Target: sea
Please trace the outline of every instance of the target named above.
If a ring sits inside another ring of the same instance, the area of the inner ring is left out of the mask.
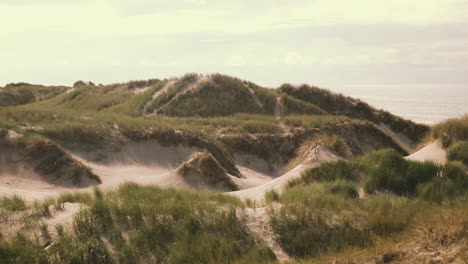
[[[416,85],[412,84],[410,85],[338,85],[331,88],[326,88],[335,92],[363,100],[376,108],[386,110],[401,117],[412,120],[416,122],[430,125],[452,118],[459,117],[468,114],[468,85],[451,84],[449,85]]]

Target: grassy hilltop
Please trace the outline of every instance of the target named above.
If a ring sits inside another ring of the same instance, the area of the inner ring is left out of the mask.
[[[468,257],[468,172],[468,120],[466,116],[430,127],[412,122],[373,107],[362,101],[309,85],[283,85],[275,89],[261,87],[251,82],[219,74],[208,75],[188,74],[179,78],[100,85],[78,81],[71,87],[50,87],[20,83],[0,87],[0,188],[0,221],[0,263],[361,263],[464,263]],[[120,160],[120,153],[130,153],[131,167],[154,169],[159,159],[167,159],[180,152],[185,154],[173,159],[166,180],[177,179],[185,184],[178,188],[128,182],[108,187],[108,177],[99,171],[117,161],[119,166],[128,164]],[[35,201],[23,198],[22,194],[2,195],[5,183],[33,180],[68,190]],[[253,178],[252,172],[272,175],[270,181],[251,189],[269,185],[297,172],[297,177],[287,178],[279,188],[264,188],[261,199],[244,199],[238,194],[250,189],[243,184]],[[407,155],[433,140],[440,140],[447,155],[444,163],[404,159]]]

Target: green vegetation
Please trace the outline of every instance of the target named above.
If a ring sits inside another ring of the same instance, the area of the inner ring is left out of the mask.
[[[355,181],[362,179],[365,192],[371,194],[381,191],[389,191],[396,194],[410,197],[417,196],[430,201],[441,202],[445,199],[453,199],[453,197],[461,196],[465,194],[468,183],[468,176],[466,172],[466,168],[461,164],[451,163],[441,166],[428,162],[419,162],[406,160],[400,154],[393,150],[387,149],[371,153],[361,158],[322,163],[319,167],[307,169],[301,174],[301,179],[291,182],[288,186],[294,186],[302,184],[309,184],[315,181],[324,181],[328,182],[340,180]]]
[[[99,177],[92,173],[90,169],[74,159],[68,154],[58,145],[51,141],[37,136],[28,136],[17,139],[14,143],[6,143],[13,149],[18,149],[24,153],[26,158],[30,160],[34,160],[34,164],[25,164],[25,166],[31,166],[36,173],[42,177],[45,181],[59,185],[70,185],[78,187],[84,187],[93,183],[101,183]]]
[[[254,239],[244,230],[240,221],[236,215],[236,211],[242,204],[239,199],[221,194],[146,187],[129,183],[120,186],[117,190],[105,193],[96,188],[89,207],[83,209],[75,216],[72,232],[61,231],[53,246],[46,251],[38,241],[32,240],[20,234],[10,242],[0,240],[0,260],[4,263],[28,263],[32,260],[41,261],[40,263],[231,263],[265,263],[274,261],[274,255],[269,249],[255,243]],[[43,234],[48,232],[46,227],[39,227]]]
[[[16,195],[15,196],[9,197],[1,197],[0,200],[0,209],[3,209],[9,211],[23,211],[27,209],[26,202],[20,197]]]
[[[436,125],[432,129],[432,137],[435,138],[441,139],[444,147],[448,147],[452,144],[458,141],[464,141],[468,140],[468,115],[462,116],[464,117],[450,119]]]
[[[7,85],[3,88],[0,88],[0,107],[8,106],[12,106],[26,104],[49,99],[54,97],[65,92],[67,88],[60,86],[50,86],[50,87],[39,85],[35,85],[24,83],[13,83]]]
[[[447,159],[453,161],[458,161],[463,162],[467,167],[468,165],[468,141],[463,141],[454,144],[447,149]]]
[[[284,115],[288,115],[292,114],[301,115],[307,114],[314,115],[323,115],[327,114],[326,112],[321,109],[317,106],[303,101],[287,95],[283,95],[282,99],[282,103],[281,114]]]
[[[344,198],[359,198],[359,194],[355,187],[352,183],[345,181],[337,181],[330,187],[329,192],[332,194],[336,195],[341,196]]]
[[[299,258],[308,258],[315,257],[325,254],[336,254],[350,248],[364,249],[370,247],[381,238],[399,233],[407,228],[416,214],[421,212],[427,205],[420,202],[414,202],[408,199],[385,196],[371,197],[367,199],[357,199],[357,191],[350,182],[336,181],[290,187],[283,192],[278,199],[282,207],[270,210],[271,224],[278,237],[278,242],[291,256]]]
[[[364,190],[368,193],[373,193],[379,190],[388,190],[400,195],[410,195],[415,193],[418,184],[427,182],[437,176],[438,168],[435,164],[428,162],[418,162],[405,160],[400,154],[393,150],[381,150],[383,151],[374,152],[362,159],[361,164],[364,169]]]
[[[167,81],[163,84],[161,84],[158,90],[162,89],[165,85],[169,85],[165,91],[162,92],[161,95],[156,98],[150,102],[147,108],[147,113],[152,113],[165,104],[169,103],[172,100],[180,93],[189,88],[189,86],[195,84],[199,77],[198,75],[194,74],[187,74],[179,80],[170,85],[169,86],[170,81]]]
[[[218,162],[209,152],[205,151],[206,152],[199,152],[192,154],[192,155],[188,162],[183,163],[178,169],[179,174],[185,177],[196,177],[198,182],[207,184],[207,186],[217,186],[217,188],[221,188],[226,190],[233,191],[238,190],[238,187],[231,179],[227,174],[225,170]]]
[[[158,112],[164,114],[171,116],[187,117],[192,116],[204,117],[225,116],[240,113],[252,113],[256,114],[267,113],[255,100],[252,94],[242,81],[238,79],[225,76],[219,74],[211,75],[211,80],[199,84],[198,88],[189,90],[185,93],[180,94],[167,104],[161,107]],[[272,112],[267,114],[273,114]]]
[[[308,259],[313,263],[325,257],[331,257],[350,252],[360,252],[368,254],[382,243],[394,243],[419,226],[429,217],[441,214],[440,210],[454,210],[458,214],[466,214],[466,204],[468,185],[468,178],[465,167],[460,163],[450,163],[439,167],[430,163],[421,163],[406,161],[396,152],[389,150],[381,150],[361,158],[323,163],[318,167],[305,170],[299,180],[291,181],[282,193],[266,193],[265,200],[269,203],[274,202],[281,203],[280,207],[276,205],[270,208],[271,225],[278,237],[277,241],[289,255],[301,259]],[[404,197],[388,194],[368,195],[360,199],[358,189],[361,179],[364,183],[364,190],[373,192],[377,190],[391,191]]]
[[[143,112],[147,103],[151,101],[153,94],[162,88],[165,82],[160,81],[156,81],[152,86],[142,93],[134,96],[130,99],[121,104],[115,106],[111,108],[111,112],[112,111],[129,115],[135,117],[141,116],[144,114]]]
[[[292,127],[309,129],[325,127],[325,126],[332,125],[340,124],[352,121],[352,119],[343,116],[321,115],[288,115],[282,118],[285,124]]]
[[[429,131],[427,126],[417,124],[408,120],[405,120],[401,118],[384,111],[375,109],[366,103],[340,94],[335,94],[327,90],[307,85],[302,85],[297,87],[289,84],[284,84],[278,88],[278,93],[283,93],[302,101],[316,106],[330,114],[343,116],[347,116],[353,118],[367,120],[377,124],[384,123],[390,126],[394,131],[405,134],[414,141],[420,141]]]

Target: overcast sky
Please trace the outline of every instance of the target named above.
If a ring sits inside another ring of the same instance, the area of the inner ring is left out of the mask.
[[[284,82],[313,84],[323,86],[370,84],[468,84],[468,0],[249,0],[21,0],[0,0],[0,85],[21,81],[46,84],[70,84],[79,79],[102,83],[120,82],[137,79],[162,78],[181,75],[187,72],[209,73],[219,72],[250,80],[264,86],[276,86]]]

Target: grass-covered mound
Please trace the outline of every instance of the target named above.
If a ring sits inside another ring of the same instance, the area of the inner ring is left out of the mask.
[[[331,182],[339,180],[344,180],[358,182],[362,182],[363,189],[366,193],[371,194],[388,191],[400,195],[411,197],[418,196],[424,199],[438,202],[458,196],[465,195],[468,187],[468,175],[465,168],[462,164],[454,162],[449,162],[444,165],[439,165],[429,162],[420,162],[407,160],[394,150],[385,149],[368,154],[364,157],[348,160],[342,160],[324,163],[317,167],[308,169],[303,172],[300,179],[290,183],[291,186],[303,183],[307,184],[316,181],[322,181]]]
[[[366,103],[356,99],[339,94],[336,94],[324,89],[307,85],[295,86],[288,84],[284,84],[278,88],[278,93],[283,93],[302,101],[316,106],[330,114],[335,115],[347,116],[353,118],[368,120],[377,124],[381,123],[385,123],[395,131],[406,135],[414,141],[418,141],[429,132],[428,126],[417,124],[411,121],[402,119],[382,110],[377,110]]]
[[[441,139],[444,147],[448,147],[458,141],[468,141],[468,115],[464,116],[459,118],[452,118],[438,124],[433,127],[431,133],[432,137],[437,139]]]
[[[53,142],[44,138],[35,136],[19,136],[18,138],[7,140],[0,138],[0,148],[1,150],[0,157],[4,163],[2,164],[3,168],[0,168],[0,172],[17,171],[28,171],[33,174],[35,174],[43,180],[50,183],[65,186],[84,187],[101,183],[101,179],[88,168],[65,152],[62,148]],[[32,177],[29,175],[17,175],[21,177]]]
[[[270,209],[271,225],[277,236],[277,241],[290,256],[305,263],[385,263],[392,259],[407,259],[406,263],[428,263],[434,260],[434,253],[456,262],[466,258],[466,226],[468,222],[466,197],[456,199],[442,206],[417,199],[405,198],[388,195],[378,196],[371,196],[364,199],[357,199],[352,184],[341,182],[324,182],[311,184],[304,186],[296,186],[286,190],[277,199],[282,206],[275,205]]]
[[[468,166],[468,141],[462,141],[457,143],[456,143],[451,146],[447,149],[447,159],[453,161],[459,161],[463,163],[467,166]]]
[[[0,106],[12,106],[26,104],[49,99],[54,97],[63,93],[67,90],[67,87],[61,86],[50,86],[34,85],[26,83],[12,83],[0,88]]]
[[[300,100],[288,95],[283,95],[281,101],[281,108],[280,110],[282,115],[291,115],[293,114],[298,115],[302,115],[306,114],[311,115],[326,115],[327,113],[314,104],[313,104]]]
[[[83,208],[74,218],[72,230],[68,231],[59,226],[42,227],[41,237],[36,240],[20,233],[10,241],[1,240],[0,245],[0,263],[177,263],[266,263],[275,260],[272,251],[255,243],[254,239],[245,231],[241,222],[235,212],[242,204],[238,199],[214,193],[200,193],[153,187],[145,187],[129,183],[120,186],[117,190],[105,193],[96,189],[93,197],[87,201],[88,207]],[[45,250],[43,242],[46,230],[57,229],[58,236],[53,240],[54,244]]]
[[[448,212],[452,212],[459,217],[466,213],[466,203],[468,196],[468,175],[464,166],[460,163],[448,163],[442,166],[427,162],[423,163],[405,160],[401,155],[392,150],[381,150],[369,154],[364,157],[323,163],[316,167],[305,170],[300,178],[290,182],[281,194],[273,191],[267,192],[265,198],[268,203],[275,202],[270,210],[271,224],[279,243],[287,253],[294,257],[302,259],[311,259],[311,262],[327,259],[332,263],[333,256],[345,254],[345,252],[360,252],[359,255],[372,256],[375,262],[386,256],[376,256],[372,252],[384,245],[388,251],[388,244],[411,243],[409,234],[422,236],[418,228],[432,217],[439,217]],[[454,247],[453,252],[463,252],[467,246],[458,247],[464,243],[459,229],[468,223],[465,215],[459,219],[451,218],[457,221],[456,239],[444,245]],[[438,243],[436,241],[422,241],[421,245]],[[363,190],[368,194],[360,198]],[[433,227],[438,223],[431,223]]]
[[[268,112],[269,107],[264,109],[260,101],[256,101],[254,93],[250,91],[246,84],[239,79],[221,75],[216,73],[215,75],[210,76],[209,80],[200,83],[196,88],[188,90],[184,93],[179,94],[159,108],[158,112],[166,115],[183,117],[194,116],[202,117],[219,116],[225,116],[237,113],[267,113],[272,115],[274,112]]]
[[[218,162],[209,152],[205,151],[206,152],[200,152],[194,153],[188,161],[183,163],[177,170],[178,173],[184,177],[190,182],[191,181],[203,188],[203,186],[209,186],[216,189],[230,191],[234,191],[239,190],[239,187],[234,183],[225,170]]]
[[[0,108],[0,127],[23,132],[37,133],[60,142],[99,147],[103,145],[118,145],[125,141],[132,140],[134,135],[143,135],[169,131],[173,134],[179,130],[187,134],[201,135],[212,142],[224,138],[235,140],[225,140],[234,143],[224,147],[231,149],[239,142],[250,141],[249,137],[257,134],[272,135],[291,134],[300,141],[304,139],[303,134],[317,133],[317,129],[327,129],[326,133],[333,133],[333,128],[339,125],[360,123],[362,138],[341,131],[339,136],[348,141],[352,149],[357,149],[360,141],[372,138],[374,142],[369,142],[358,154],[366,153],[375,146],[380,146],[380,141],[389,141],[378,134],[377,129],[369,129],[370,124],[364,124],[361,119],[371,120],[375,124],[384,121],[370,118],[365,115],[352,115],[352,105],[356,105],[357,100],[306,86],[288,88],[284,86],[278,89],[269,89],[261,87],[250,82],[219,74],[207,75],[188,74],[180,78],[160,80],[137,81],[97,86],[91,83],[79,82],[72,88],[66,88],[68,92],[40,102]],[[263,145],[245,148],[270,152],[269,146]],[[412,124],[404,121],[400,126],[407,126],[410,132]],[[280,110],[280,120],[276,120],[274,113]],[[294,146],[298,146],[302,142],[294,142]],[[358,128],[351,128],[353,133]],[[385,142],[384,146],[392,147]],[[389,120],[394,117],[390,115]]]

